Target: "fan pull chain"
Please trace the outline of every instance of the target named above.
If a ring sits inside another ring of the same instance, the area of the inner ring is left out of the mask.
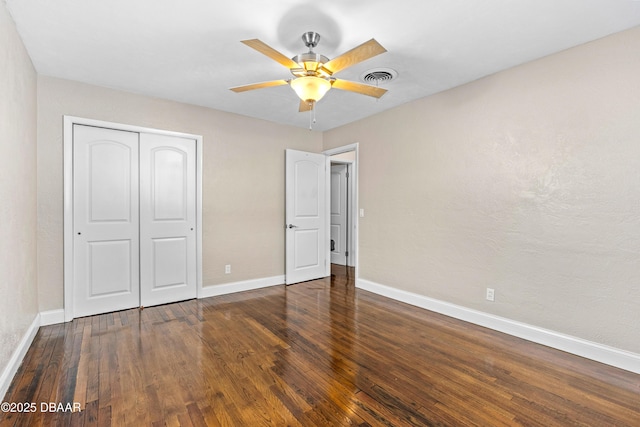
[[[317,123],[316,122],[315,107],[315,103],[313,102],[309,102],[309,108],[310,106],[309,115],[309,130],[311,131],[313,128],[313,124]]]

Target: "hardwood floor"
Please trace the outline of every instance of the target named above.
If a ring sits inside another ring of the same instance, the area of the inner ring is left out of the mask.
[[[70,425],[125,426],[285,426],[456,426],[461,425],[504,426],[640,426],[640,376],[394,301],[354,288],[351,269],[337,268],[332,278],[156,307],[131,310],[78,319],[73,322],[41,328],[9,390],[4,402],[35,404],[35,412],[0,413],[0,426]],[[46,402],[53,402],[55,410],[81,407],[73,412],[53,412]]]

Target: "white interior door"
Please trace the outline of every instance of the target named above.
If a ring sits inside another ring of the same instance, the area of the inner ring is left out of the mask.
[[[196,140],[174,136],[142,133],[140,137],[140,251],[141,305],[148,306],[195,298],[197,290],[196,257]]]
[[[329,160],[325,155],[287,149],[286,155],[286,285],[328,276],[330,271],[329,260],[329,226],[327,192],[327,168]]]
[[[75,317],[124,309],[139,306],[139,242],[138,199],[138,133],[79,125],[73,125],[73,213],[74,217],[73,236],[74,295],[73,300]]]
[[[331,167],[330,215],[331,263],[342,265],[347,265],[347,255],[348,247],[347,242],[348,228],[348,205],[347,201],[348,187],[347,183],[348,179],[348,166],[345,164],[333,164]]]

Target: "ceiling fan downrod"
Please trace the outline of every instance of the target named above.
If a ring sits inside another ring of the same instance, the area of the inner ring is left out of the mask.
[[[320,40],[320,34],[316,32],[310,31],[311,32],[307,32],[302,35],[302,39],[306,47],[309,48],[309,52],[312,52],[313,48],[315,48],[318,44]]]

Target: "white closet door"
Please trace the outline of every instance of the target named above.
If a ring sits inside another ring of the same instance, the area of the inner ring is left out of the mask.
[[[138,133],[78,125],[73,126],[73,169],[74,259],[74,316],[78,317],[134,307],[139,305],[139,253],[138,188]]]
[[[183,300],[196,297],[196,141],[192,139],[163,135],[142,133],[140,137],[140,251],[141,305],[148,306]]]

